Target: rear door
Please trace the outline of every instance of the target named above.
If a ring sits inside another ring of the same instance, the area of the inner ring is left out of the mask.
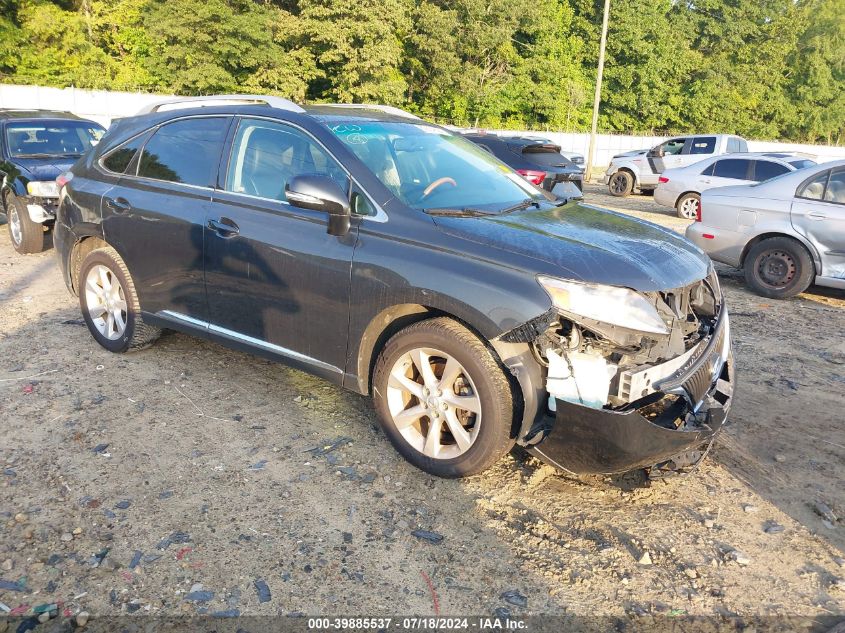
[[[153,130],[140,153],[135,156],[118,182],[103,198],[103,228],[106,239],[118,250],[133,276],[142,309],[152,313],[164,311],[203,321],[207,318],[203,263],[204,228],[223,143],[232,118],[225,116],[195,116],[167,122]],[[115,170],[121,163],[114,157]]]
[[[215,190],[206,232],[206,270],[210,328],[215,334],[284,356],[324,376],[337,378],[345,367],[352,257],[357,235],[356,220],[346,236],[334,236],[327,234],[328,216],[324,212],[298,208],[286,202],[285,185],[294,175],[327,174],[350,192],[350,180],[344,169],[318,141],[298,127],[278,120],[244,117],[237,123],[226,168],[221,170],[222,187]]]
[[[804,182],[797,190],[792,206],[791,218],[794,228],[815,246],[822,259],[822,270],[819,274],[828,277],[845,279],[845,166],[830,170],[826,170]]]
[[[750,184],[752,182],[751,178],[752,162],[750,159],[730,158],[723,158],[716,161],[709,167],[705,170],[700,178],[701,187],[701,191],[712,188],[734,185]]]
[[[714,136],[701,136],[692,138],[689,144],[687,144],[681,154],[677,158],[678,166],[684,166],[691,165],[712,156],[716,154],[717,148],[717,138]]]

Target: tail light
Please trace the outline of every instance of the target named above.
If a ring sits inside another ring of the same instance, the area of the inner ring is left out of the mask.
[[[669,182],[669,178],[662,176],[660,176],[658,180],[659,183],[667,183]]]
[[[542,184],[546,177],[546,172],[542,171],[534,170],[518,169],[520,170],[516,170],[518,174],[528,181],[535,185],[542,185]]]

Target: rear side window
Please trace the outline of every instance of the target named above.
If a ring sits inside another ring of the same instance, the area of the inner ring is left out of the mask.
[[[823,200],[825,193],[825,188],[831,171],[827,170],[817,175],[811,180],[800,187],[796,193],[797,198],[798,197],[814,200]]]
[[[828,181],[824,196],[824,200],[828,202],[832,202],[840,204],[845,204],[845,171],[837,171],[832,173]]]
[[[804,169],[802,168],[813,166],[817,164],[815,161],[808,159],[798,159],[794,160],[790,160],[789,163],[797,169]]]
[[[701,175],[707,176],[711,176],[713,175],[715,166],[715,162],[707,166],[701,173]]]
[[[786,173],[790,170],[784,165],[770,161],[763,160],[754,161],[754,176],[752,179],[758,182],[762,182]]]
[[[693,139],[689,154],[714,154],[716,142],[716,137],[697,137]]]
[[[716,162],[713,173],[714,176],[718,177],[734,179],[747,180],[750,161],[743,159],[724,159]]]
[[[117,174],[124,174],[127,168],[143,145],[149,134],[142,134],[128,141],[111,152],[101,160],[102,164],[107,170]]]
[[[730,137],[727,139],[726,152],[729,153],[737,153],[743,151],[740,147],[739,139],[735,137]]]
[[[154,179],[205,187],[213,185],[223,143],[229,119],[225,117],[203,117],[177,121],[163,125],[156,131],[143,150],[138,169],[138,176]]]

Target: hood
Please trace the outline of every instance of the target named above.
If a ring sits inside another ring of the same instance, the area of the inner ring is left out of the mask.
[[[16,157],[12,159],[27,179],[33,181],[47,181],[54,180],[62,173],[68,170],[76,162],[77,157],[34,158],[20,158]]]
[[[614,155],[612,159],[633,157],[646,154],[650,150],[646,149],[640,150],[633,150],[618,154]]]
[[[710,269],[710,261],[706,254],[678,234],[657,225],[580,202],[570,202],[563,206],[546,210],[530,210],[498,216],[464,218],[458,217],[433,216],[437,227],[446,234],[543,262],[535,272],[573,280],[632,288],[641,291],[666,290],[686,286],[707,276]]]

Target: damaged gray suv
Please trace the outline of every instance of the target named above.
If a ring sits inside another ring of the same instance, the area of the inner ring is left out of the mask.
[[[63,176],[54,240],[66,283],[78,295],[83,316],[95,341],[113,353],[137,350],[153,343],[163,328],[177,330],[285,362],[372,398],[385,433],[397,450],[415,466],[438,476],[459,477],[483,471],[518,444],[547,462],[573,473],[611,474],[644,468],[674,468],[697,462],[726,419],[732,395],[733,372],[727,310],[708,256],[671,231],[574,200],[561,200],[537,188],[471,141],[399,110],[381,106],[322,105],[306,108],[272,97],[228,96],[167,102],[115,123],[98,145]]]

